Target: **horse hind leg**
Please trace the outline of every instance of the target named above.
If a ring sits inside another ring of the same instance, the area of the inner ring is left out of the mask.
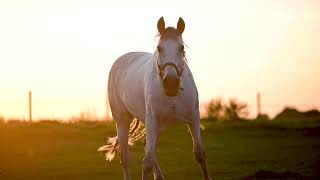
[[[129,158],[128,143],[128,139],[130,124],[133,118],[132,117],[130,114],[121,114],[121,116],[119,117],[114,117],[116,122],[117,130],[118,141],[119,145],[120,155],[120,164],[121,164],[125,180],[130,180],[130,165]]]

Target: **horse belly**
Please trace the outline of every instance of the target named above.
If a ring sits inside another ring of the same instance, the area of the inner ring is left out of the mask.
[[[132,86],[131,86],[128,88],[126,88],[123,94],[122,99],[127,109],[133,116],[141,121],[144,121],[145,115],[145,104],[143,88],[140,87],[142,82],[134,80],[132,81]]]

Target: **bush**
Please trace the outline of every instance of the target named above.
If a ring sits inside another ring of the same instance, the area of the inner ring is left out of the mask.
[[[225,103],[220,99],[213,99],[206,105],[207,119],[208,119],[216,121],[216,120],[231,121],[236,121],[243,120],[247,118],[249,113],[247,103],[239,102],[239,101],[235,99],[231,99],[226,103]]]
[[[285,107],[280,113],[275,116],[274,120],[286,120],[288,119],[302,121],[308,120],[315,121],[320,121],[320,113],[319,111],[315,109],[306,111],[300,111],[292,107]]]
[[[260,114],[260,116],[259,114],[255,120],[258,121],[270,121],[271,120],[269,116],[266,114]]]

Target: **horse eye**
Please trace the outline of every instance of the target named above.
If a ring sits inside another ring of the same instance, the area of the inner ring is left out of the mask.
[[[162,48],[159,46],[157,46],[158,53],[159,52],[161,52]]]

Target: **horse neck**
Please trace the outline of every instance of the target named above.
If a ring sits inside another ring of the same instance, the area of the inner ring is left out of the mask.
[[[159,55],[157,50],[155,50],[155,53],[154,51],[151,61],[152,59],[152,66],[153,70],[157,73],[159,73],[158,65],[158,61]]]

